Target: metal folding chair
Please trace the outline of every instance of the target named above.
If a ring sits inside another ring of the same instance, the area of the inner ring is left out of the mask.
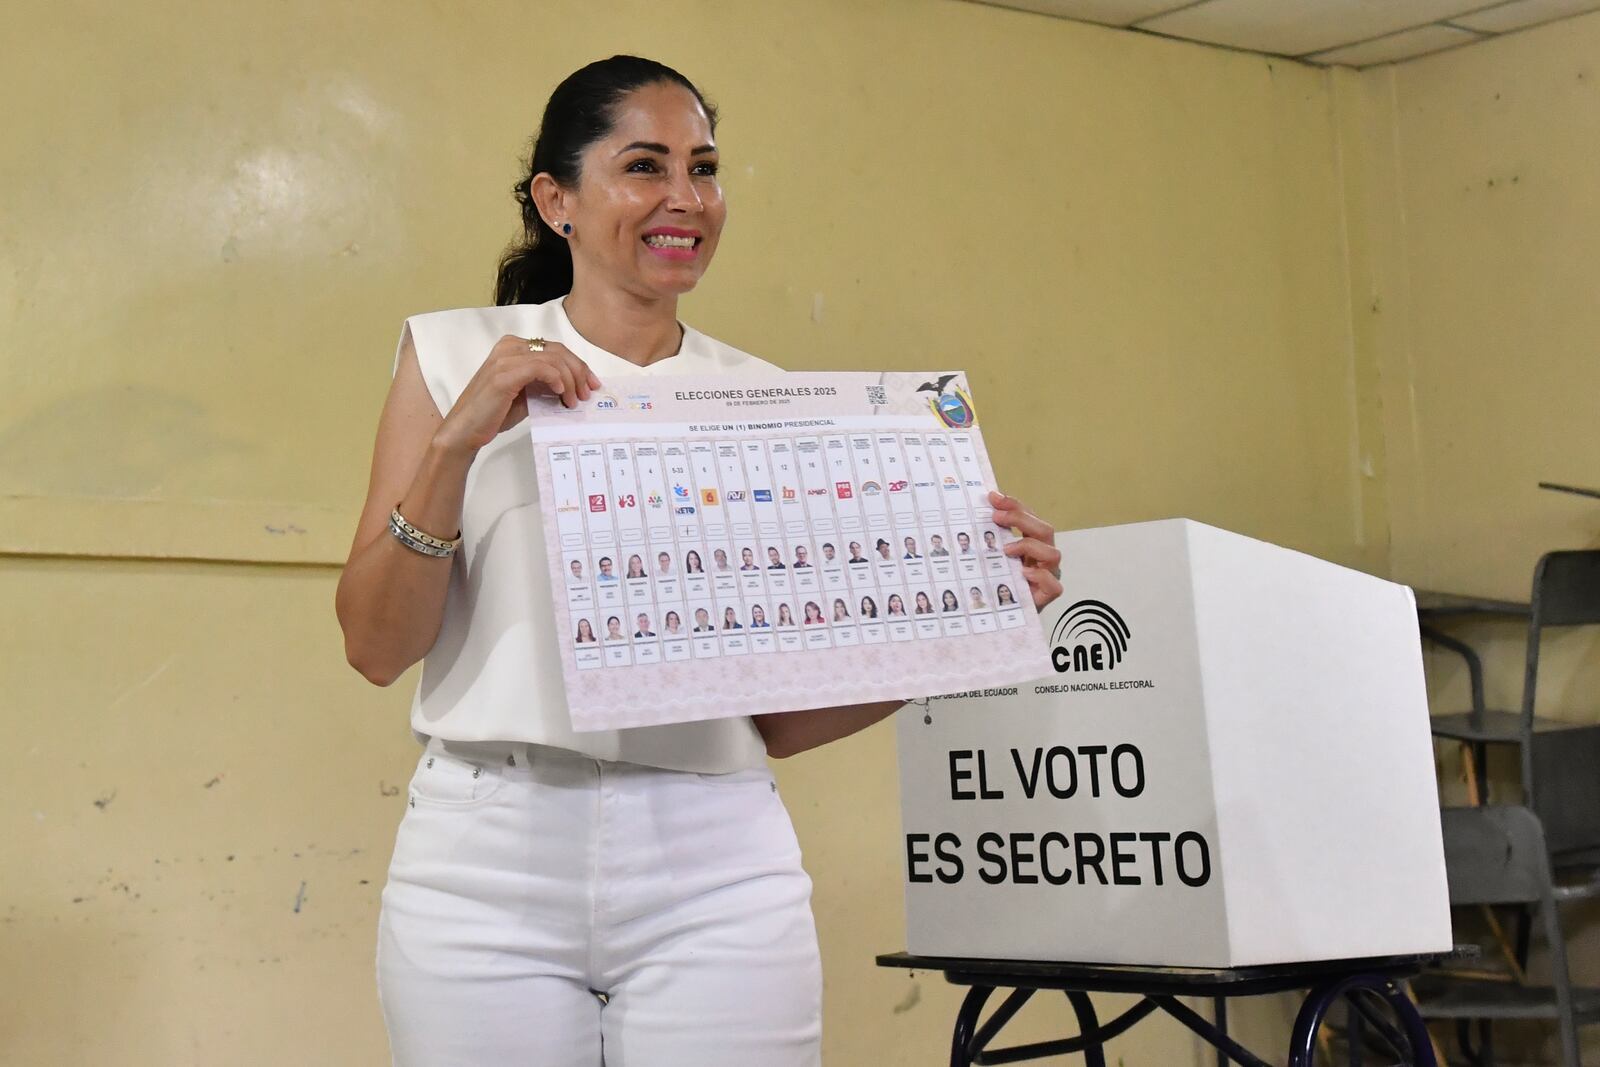
[[[1430,972],[1412,982],[1423,1018],[1454,1020],[1462,1052],[1478,1067],[1493,1067],[1492,1021],[1512,1019],[1552,1019],[1558,1024],[1563,1067],[1581,1067],[1576,1028],[1600,1021],[1600,989],[1572,986],[1545,835],[1538,817],[1526,807],[1494,805],[1443,809],[1442,824],[1451,905],[1527,905],[1539,918],[1548,946],[1553,985],[1537,987],[1516,982],[1454,976],[1444,972]],[[1472,1039],[1472,1023],[1478,1023],[1478,1041]]]

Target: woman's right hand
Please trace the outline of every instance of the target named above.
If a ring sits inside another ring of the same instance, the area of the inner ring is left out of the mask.
[[[530,352],[526,338],[506,334],[495,345],[486,360],[470,380],[433,436],[436,442],[450,448],[476,452],[502,433],[528,416],[524,389],[533,384],[561,397],[564,406],[573,407],[601,386],[598,378],[585,363],[559,342],[546,341],[543,352]]]

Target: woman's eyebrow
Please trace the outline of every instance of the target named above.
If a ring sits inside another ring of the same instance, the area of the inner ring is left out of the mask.
[[[635,141],[630,143],[619,150],[615,155],[619,155],[635,149],[642,149],[664,155],[671,155],[670,149],[666,145],[656,142]],[[688,154],[692,156],[716,152],[715,145],[705,144],[692,148]]]

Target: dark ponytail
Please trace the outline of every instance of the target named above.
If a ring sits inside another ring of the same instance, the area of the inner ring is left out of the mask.
[[[513,188],[513,195],[520,206],[524,236],[508,248],[500,260],[495,291],[495,305],[542,303],[570,292],[574,273],[568,241],[544,223],[530,194],[533,177],[546,171],[562,187],[578,186],[583,151],[612,132],[615,106],[628,94],[647,85],[670,81],[689,90],[704,108],[714,132],[717,119],[716,110],[686,77],[666,65],[636,56],[618,55],[586,65],[565,78],[554,90],[546,106],[526,171]]]

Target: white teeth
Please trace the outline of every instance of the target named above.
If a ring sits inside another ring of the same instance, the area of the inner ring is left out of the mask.
[[[664,235],[649,235],[644,238],[645,242],[653,247],[670,248],[693,248],[696,238]]]

